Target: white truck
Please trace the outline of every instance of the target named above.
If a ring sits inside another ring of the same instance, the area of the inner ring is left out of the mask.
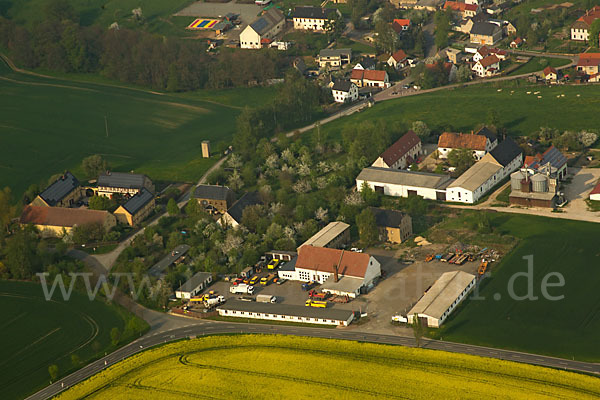
[[[256,296],[256,300],[257,302],[266,303],[275,303],[277,302],[277,298],[275,296],[264,294],[260,294]]]
[[[221,304],[225,302],[225,297],[221,295],[216,297],[206,299],[204,300],[204,304],[206,308],[211,308]]]
[[[231,286],[230,288],[230,292],[234,294],[247,294],[252,295],[254,292],[254,287],[246,284],[237,284],[239,285]]]

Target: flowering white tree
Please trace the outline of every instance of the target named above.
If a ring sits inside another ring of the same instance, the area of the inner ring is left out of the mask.
[[[338,154],[342,152],[343,149],[341,144],[339,142],[335,142],[333,145],[332,149],[334,153]]]
[[[306,176],[310,175],[311,171],[310,167],[308,164],[302,163],[298,166],[297,170],[299,175],[302,176]]]
[[[235,169],[239,169],[242,165],[242,161],[240,156],[234,153],[232,154],[231,154],[227,162],[228,166],[231,168]]]
[[[345,197],[344,202],[349,205],[360,205],[364,202],[363,201],[361,194],[357,191],[352,191]]]
[[[582,131],[578,133],[578,139],[581,144],[585,147],[589,147],[593,145],[597,140],[599,136],[595,133],[586,131]]]
[[[330,172],[331,168],[327,162],[325,161],[320,161],[317,165],[317,170],[324,174]]]
[[[240,189],[243,185],[243,181],[238,171],[239,170],[234,170],[232,174],[229,178],[228,180],[228,184],[231,189],[236,190]]]
[[[320,221],[327,222],[328,220],[328,210],[321,207],[319,207],[315,212],[315,218]]]
[[[292,185],[292,188],[295,192],[300,193],[304,193],[308,192],[312,189],[311,185],[309,181],[305,179],[302,179]]]
[[[318,189],[324,189],[327,185],[328,181],[327,177],[323,176],[316,178],[316,185]]]
[[[293,240],[295,236],[295,231],[292,227],[288,226],[284,227],[284,233],[285,237],[286,237]]]
[[[275,153],[273,153],[268,156],[265,162],[266,167],[271,170],[274,169],[276,169],[279,165],[279,156]]]
[[[284,149],[281,155],[281,158],[287,162],[291,164],[295,162],[295,157],[293,152],[288,148]]]

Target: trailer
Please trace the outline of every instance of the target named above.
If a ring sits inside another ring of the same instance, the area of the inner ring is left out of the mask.
[[[447,254],[441,257],[440,260],[440,261],[444,262],[448,262],[453,256],[454,258],[454,253],[447,253]]]
[[[323,292],[321,293],[317,292],[313,289],[311,289],[308,294],[308,295],[310,299],[319,300],[325,300],[329,295],[329,293],[325,293]]]
[[[238,284],[240,285],[232,286],[230,288],[230,293],[237,294],[247,294],[252,295],[254,292],[254,287],[246,284]]]
[[[309,299],[305,302],[305,306],[309,307],[326,308],[327,306],[327,302],[325,301],[318,301]]]
[[[278,301],[277,300],[276,296],[269,295],[265,294],[260,294],[256,296],[256,302],[267,303],[275,303]]]
[[[203,301],[206,308],[211,308],[221,304],[225,302],[225,297],[221,295],[213,298],[209,298]]]
[[[261,279],[260,282],[260,283],[262,286],[266,286],[272,282],[276,275],[273,273],[271,273]]]

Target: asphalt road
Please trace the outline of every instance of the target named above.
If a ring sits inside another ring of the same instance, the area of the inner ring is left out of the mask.
[[[247,333],[278,334],[327,338],[359,341],[415,347],[415,342],[413,338],[389,335],[372,334],[340,329],[334,329],[257,324],[205,321],[198,322],[190,320],[190,325],[171,330],[151,333],[90,364],[27,398],[29,400],[47,399],[101,371],[105,368],[147,348],[160,344],[188,337],[201,336],[222,333]],[[582,372],[600,375],[600,364],[588,363],[531,354],[442,341],[423,339],[421,348],[475,355],[562,369]]]

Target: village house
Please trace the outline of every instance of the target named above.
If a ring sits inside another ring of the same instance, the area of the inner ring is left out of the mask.
[[[244,49],[259,49],[270,44],[273,40],[281,31],[285,25],[286,20],[284,14],[277,8],[273,7],[267,11],[243,30],[239,37],[240,43],[240,47]]]
[[[511,49],[516,49],[522,46],[524,40],[519,37],[518,37],[511,41],[510,46]]]
[[[599,181],[592,190],[589,195],[589,200],[596,201],[600,201],[600,181]]]
[[[407,168],[418,160],[418,158],[422,153],[422,146],[421,139],[411,130],[410,130],[387,149],[373,162],[372,166],[375,167],[397,169],[403,169]]]
[[[413,234],[412,220],[409,215],[399,211],[371,207],[369,207],[374,216],[376,224],[379,230],[379,240],[390,243],[399,244],[407,240]]]
[[[401,49],[391,55],[387,61],[387,64],[392,67],[396,69],[404,68],[407,64],[408,60],[406,53]]]
[[[494,55],[500,60],[505,60],[508,54],[506,50],[502,50],[497,48],[492,48],[485,46],[480,46],[472,57],[472,61],[476,63],[480,60],[490,55]]]
[[[112,198],[115,194],[124,196],[125,197],[130,197],[136,195],[143,187],[153,193],[155,192],[155,187],[151,180],[146,175],[129,173],[113,172],[108,172],[99,176],[97,182],[97,195]]]
[[[501,27],[491,22],[475,22],[470,31],[470,42],[485,45],[494,45],[502,39],[503,32]]]
[[[500,69],[500,61],[496,55],[490,55],[479,60],[473,65],[472,69],[478,77],[486,77],[493,76],[499,73]]]
[[[600,53],[580,53],[578,59],[576,68],[578,72],[586,75],[589,77],[593,77],[597,76],[600,72]]]
[[[594,21],[600,18],[600,6],[596,5],[591,9],[586,11],[586,13],[575,21],[572,25],[570,30],[571,34],[571,40],[582,41],[589,41],[589,30],[591,26]]]
[[[155,196],[145,188],[142,188],[137,194],[132,197],[124,204],[118,207],[114,214],[118,222],[132,226],[138,226],[146,217],[152,213],[155,207]]]
[[[83,197],[83,191],[77,178],[71,173],[67,171],[54,182],[50,185],[33,200],[30,204],[35,206],[58,207],[72,207]]]
[[[247,192],[230,207],[224,215],[217,221],[220,225],[225,227],[229,226],[233,228],[237,228],[242,222],[243,211],[249,206],[258,205],[263,203],[260,200],[259,194],[256,192]]]
[[[459,50],[449,47],[446,50],[446,56],[451,63],[455,64],[455,65],[460,63],[464,60],[465,56],[465,54]]]
[[[502,142],[472,166],[458,178],[454,182],[449,185],[446,192],[448,201],[459,202],[471,204],[476,202],[490,190],[522,165],[523,159],[522,149],[509,137]]]
[[[375,70],[376,64],[377,64],[377,60],[375,58],[371,57],[365,57],[353,67],[353,69],[358,70]]]
[[[359,94],[358,87],[352,82],[348,80],[344,80],[340,79],[335,82],[332,88],[332,95],[335,102],[340,103],[346,103],[353,102],[358,100]]]
[[[472,17],[480,13],[481,9],[478,4],[469,4],[464,2],[447,0],[444,4],[443,8],[445,11],[449,9],[456,13],[460,14],[462,18],[467,18]]]
[[[71,234],[75,227],[91,224],[101,224],[107,232],[116,225],[116,217],[107,211],[103,211],[91,210],[83,208],[69,208],[57,207],[35,206],[29,205],[24,208],[19,221],[21,225],[33,225],[39,230],[42,237],[60,237]]]
[[[381,267],[379,261],[369,254],[329,248],[317,247],[309,245],[303,245],[299,250],[298,256],[293,271],[280,271],[280,275],[288,279],[306,282],[313,281],[322,284],[321,289],[324,292],[353,298],[372,289],[381,275]]]
[[[548,67],[545,67],[542,73],[543,77],[547,83],[557,83],[559,79],[558,77],[558,73],[556,69],[550,66],[546,66]]]
[[[378,70],[369,70],[353,69],[351,75],[351,82],[355,84],[358,88],[367,87],[372,87],[387,88],[390,86],[389,79],[388,75],[386,71]]]
[[[392,27],[395,32],[400,35],[401,34],[409,30],[411,24],[410,19],[394,19],[392,22]]]
[[[487,153],[494,149],[498,143],[497,139],[493,133],[486,128],[482,128],[479,132],[475,133],[472,132],[469,134],[445,132],[439,137],[437,150],[440,159],[446,159],[451,151],[461,149],[466,149],[471,150],[475,159],[480,160]]]
[[[220,213],[221,214],[225,213],[232,205],[235,200],[234,192],[226,186],[214,185],[208,185],[200,184],[194,190],[192,196],[204,209],[206,211],[212,214]]]
[[[352,55],[352,51],[348,47],[343,49],[322,49],[319,53],[319,55],[316,60],[320,68],[338,69],[350,63]]]
[[[526,156],[524,162],[524,167],[528,169],[530,173],[541,173],[548,174],[555,177],[560,180],[565,180],[568,172],[568,166],[567,159],[555,146],[551,146],[542,154],[537,154],[534,156]]]
[[[294,8],[292,16],[294,29],[301,30],[310,30],[320,32],[324,32],[328,24],[337,18],[342,16],[339,10],[331,8],[324,8],[309,6],[298,6]]]

